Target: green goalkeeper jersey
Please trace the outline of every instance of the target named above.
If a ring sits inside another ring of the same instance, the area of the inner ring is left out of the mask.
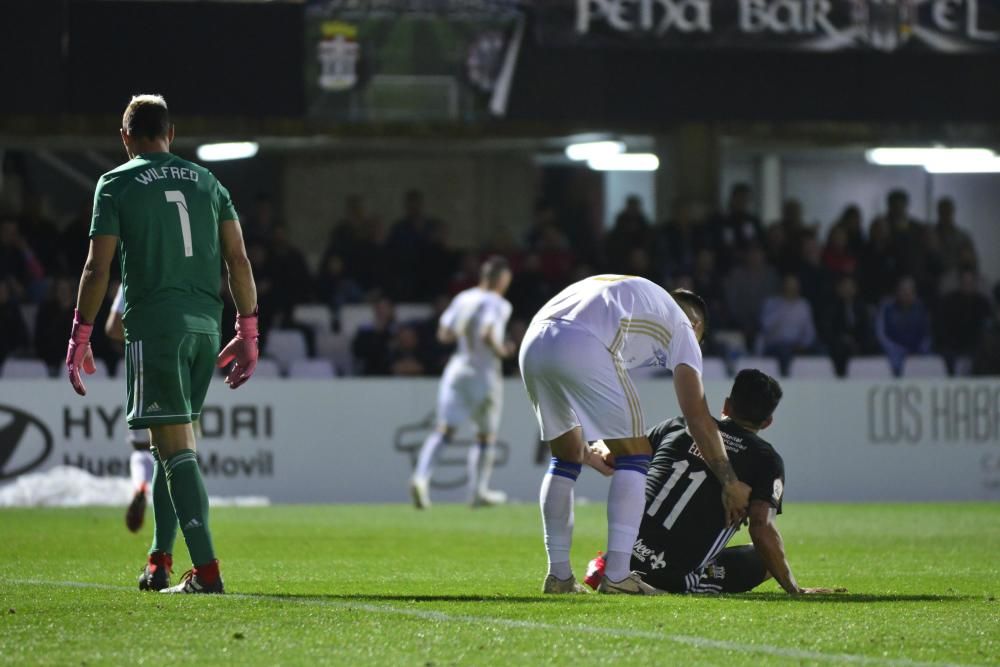
[[[128,340],[133,341],[161,334],[188,333],[219,333],[222,306],[219,225],[224,220],[238,220],[229,193],[207,169],[168,153],[148,153],[140,155],[102,176],[96,188],[90,236],[107,235],[117,236],[125,303],[123,319]]]

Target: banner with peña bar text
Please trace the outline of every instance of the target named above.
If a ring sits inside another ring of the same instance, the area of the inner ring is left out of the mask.
[[[589,46],[635,48],[698,48],[768,50],[780,49],[819,52],[857,51],[966,53],[1000,51],[1000,2],[996,0],[548,0],[533,2],[537,40],[545,46]]]

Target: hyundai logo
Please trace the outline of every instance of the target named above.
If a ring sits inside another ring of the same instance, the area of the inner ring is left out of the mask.
[[[12,407],[0,405],[0,481],[16,477],[41,465],[49,455],[53,447],[53,438],[51,433],[42,421],[32,415]]]

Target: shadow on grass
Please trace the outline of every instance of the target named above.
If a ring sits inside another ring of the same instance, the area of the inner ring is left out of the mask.
[[[724,596],[724,599],[744,599],[765,602],[807,603],[811,602],[824,603],[898,603],[957,602],[975,600],[982,600],[983,596],[960,594],[891,594],[843,593],[790,596],[781,592],[761,592]]]

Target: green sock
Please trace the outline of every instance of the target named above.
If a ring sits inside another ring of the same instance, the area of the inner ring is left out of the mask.
[[[208,527],[208,497],[194,450],[186,449],[176,453],[165,462],[167,480],[174,509],[186,542],[194,566],[203,565],[215,560],[215,556],[210,533]]]
[[[159,552],[172,554],[178,526],[177,519],[171,499],[164,464],[160,459],[158,452],[154,446],[151,450],[154,460],[154,465],[151,488],[154,525],[153,540],[150,553]]]

